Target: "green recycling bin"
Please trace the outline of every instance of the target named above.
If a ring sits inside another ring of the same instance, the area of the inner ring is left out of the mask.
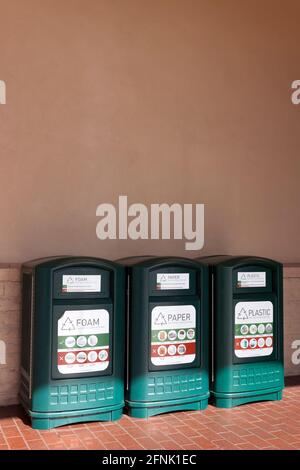
[[[24,264],[22,268],[22,347],[21,370],[20,401],[31,419],[33,428],[46,429],[77,422],[114,420],[121,417],[124,404],[124,371],[125,283],[124,268],[114,263],[101,259],[85,257],[56,257],[37,260]]]
[[[209,328],[208,321],[209,313],[208,298],[208,268],[197,262],[182,258],[150,257],[137,257],[120,260],[127,268],[128,277],[127,348],[127,381],[125,401],[130,415],[134,417],[145,418],[162,413],[181,410],[200,410],[207,407],[209,394],[208,357],[209,350],[208,339]]]
[[[282,265],[275,261],[267,259],[248,256],[217,256],[199,259],[203,262],[210,265],[210,274],[212,298],[211,302],[212,310],[212,347],[211,394],[216,407],[230,408],[237,405],[257,401],[281,399],[284,386],[283,345],[283,292]]]

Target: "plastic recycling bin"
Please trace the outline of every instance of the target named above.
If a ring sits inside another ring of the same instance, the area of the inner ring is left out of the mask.
[[[283,352],[283,294],[282,265],[275,261],[267,259],[248,256],[215,256],[199,259],[210,266],[211,298],[212,361],[211,378],[211,395],[216,406],[228,408],[245,403],[266,400],[281,400],[284,383]]]

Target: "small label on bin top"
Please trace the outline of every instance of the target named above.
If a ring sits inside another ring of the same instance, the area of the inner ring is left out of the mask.
[[[159,290],[174,290],[189,289],[189,273],[158,273],[157,276],[157,280],[156,289]]]
[[[101,275],[62,275],[62,292],[67,293],[76,293],[101,292]]]
[[[238,280],[237,278],[238,283],[237,286],[241,288],[262,287],[266,287],[266,272],[238,272]]]

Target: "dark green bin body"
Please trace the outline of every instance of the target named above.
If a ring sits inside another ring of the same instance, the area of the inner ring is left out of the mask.
[[[211,395],[216,406],[228,408],[245,403],[257,401],[281,399],[284,386],[283,343],[283,292],[282,265],[275,261],[263,258],[251,257],[216,256],[198,259],[210,266],[211,292],[211,317],[212,345],[211,356]]]
[[[24,264],[22,268],[23,289],[22,294],[22,347],[20,401],[31,418],[33,428],[45,429],[76,422],[119,419],[122,414],[124,403],[124,369],[125,283],[124,268],[114,263],[101,259],[85,257],[58,257],[42,259]]]
[[[181,410],[199,410],[207,407],[209,394],[208,359],[209,346],[208,341],[209,334],[208,315],[208,268],[199,263],[183,258],[136,257],[118,261],[127,266],[128,282],[127,341],[127,371],[126,404],[131,416],[145,418],[162,413]],[[177,352],[187,350],[183,360],[176,356],[175,361],[192,361],[187,363],[169,364],[173,359],[169,357],[154,357],[160,351],[174,353],[174,346]],[[177,282],[184,277],[183,288],[179,289]],[[178,342],[174,345],[175,340],[169,341],[175,331]],[[172,285],[173,274],[176,278],[176,286]],[[168,335],[164,341],[160,342],[161,335]],[[183,347],[181,341],[182,335],[186,334]],[[161,278],[166,273],[167,285]],[[194,327],[184,329],[181,325],[189,325]],[[195,341],[186,339],[192,337],[195,331]],[[185,284],[188,275],[189,287]],[[153,328],[161,328],[162,332]]]

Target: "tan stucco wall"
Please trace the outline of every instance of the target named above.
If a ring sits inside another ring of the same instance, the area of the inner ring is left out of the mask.
[[[300,264],[296,265],[286,266],[284,270],[284,349],[285,371],[286,375],[300,375]]]
[[[205,203],[205,247],[202,253],[241,253],[266,256],[289,262],[300,262],[299,245],[300,108],[291,104],[290,82],[300,78],[299,46],[300,40],[299,16],[300,4],[298,0],[156,0],[0,0],[0,78],[7,84],[7,105],[0,105],[0,262],[14,262],[54,254],[90,254],[110,258],[143,253],[196,255],[185,251],[182,241],[99,241],[96,237],[96,206],[103,202],[116,202],[118,194],[127,194],[131,203],[180,202]]]
[[[20,269],[19,265],[6,265],[0,264],[0,406],[14,404],[18,403],[18,393],[20,374],[20,360],[21,352],[20,348],[21,338],[21,323],[20,300],[21,296]]]

